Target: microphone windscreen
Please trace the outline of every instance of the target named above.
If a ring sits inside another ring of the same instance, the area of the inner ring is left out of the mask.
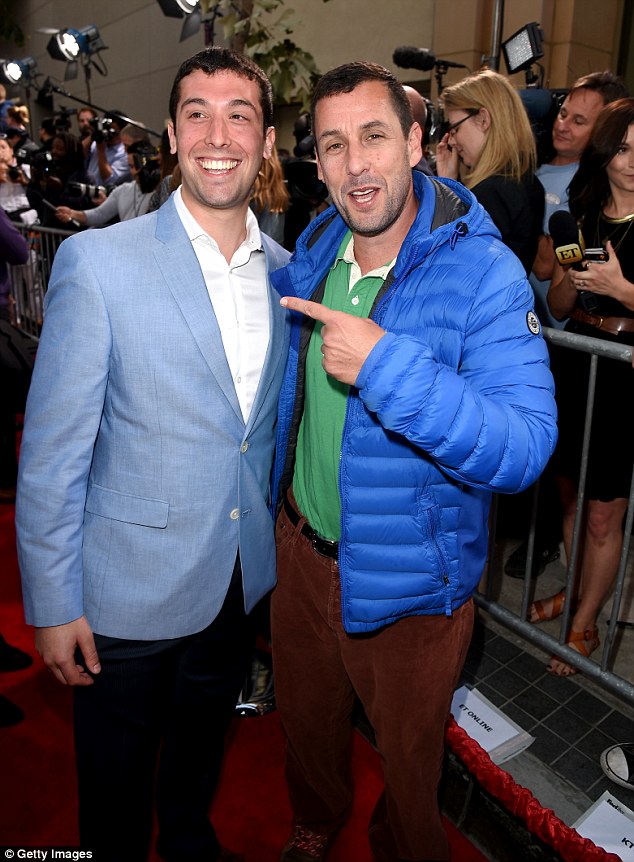
[[[553,241],[555,254],[559,263],[563,265],[568,265],[581,262],[584,258],[583,244],[576,221],[569,212],[561,210],[554,213],[549,220],[549,231]]]
[[[411,46],[400,46],[395,49],[393,53],[393,62],[398,66],[402,68],[412,68],[424,71],[429,71],[433,69],[436,61],[435,55],[430,51]]]

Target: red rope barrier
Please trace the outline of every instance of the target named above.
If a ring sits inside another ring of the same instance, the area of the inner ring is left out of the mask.
[[[494,764],[486,751],[474,740],[450,717],[446,730],[446,742],[484,789],[501,802],[510,813],[522,819],[530,832],[557,851],[565,862],[621,862],[620,857],[607,852],[579,834],[576,830],[568,826],[556,816],[552,810],[543,808],[529,790],[517,784],[511,776]]]

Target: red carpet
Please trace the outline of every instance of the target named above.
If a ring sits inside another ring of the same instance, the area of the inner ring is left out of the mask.
[[[0,807],[0,845],[77,845],[75,787],[71,732],[71,691],[58,684],[36,656],[33,666],[26,671],[0,674],[0,693],[19,705],[27,715],[23,722],[13,727],[0,728],[0,759],[3,777]],[[247,862],[276,862],[289,830],[290,810],[283,777],[283,737],[277,712],[261,718],[236,719],[229,744],[223,780],[211,814],[223,844],[245,855]],[[330,854],[328,862],[372,862],[366,837],[366,824],[381,787],[381,768],[378,754],[357,734],[355,738],[354,765],[356,796],[351,817]],[[23,622],[13,523],[14,507],[0,505],[0,631],[9,642],[34,655],[32,632]],[[485,858],[446,820],[454,862],[486,862]]]

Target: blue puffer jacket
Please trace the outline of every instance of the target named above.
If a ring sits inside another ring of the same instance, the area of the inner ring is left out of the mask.
[[[556,410],[546,348],[533,312],[533,295],[518,259],[501,243],[497,229],[472,194],[457,182],[433,180],[414,171],[419,210],[392,271],[377,298],[371,317],[388,332],[371,351],[349,396],[343,434],[339,481],[342,509],[339,555],[344,629],[349,633],[369,632],[408,615],[450,613],[471,597],[483,572],[487,547],[487,519],[492,491],[516,493],[533,483],[548,461],[556,441]],[[331,207],[302,236],[288,266],[271,276],[279,293],[321,300],[325,279],[347,227]],[[292,477],[297,432],[302,410],[305,354],[313,321],[294,320],[290,355],[280,400],[278,427],[278,454],[274,470],[272,499],[278,504]]]

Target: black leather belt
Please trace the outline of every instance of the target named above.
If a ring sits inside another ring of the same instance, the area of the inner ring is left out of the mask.
[[[300,533],[309,539],[315,552],[323,556],[336,560],[338,559],[338,542],[326,540],[314,531],[306,521],[302,526]],[[300,516],[291,504],[285,494],[283,501],[284,509],[289,519],[294,526],[298,525],[300,521]]]

